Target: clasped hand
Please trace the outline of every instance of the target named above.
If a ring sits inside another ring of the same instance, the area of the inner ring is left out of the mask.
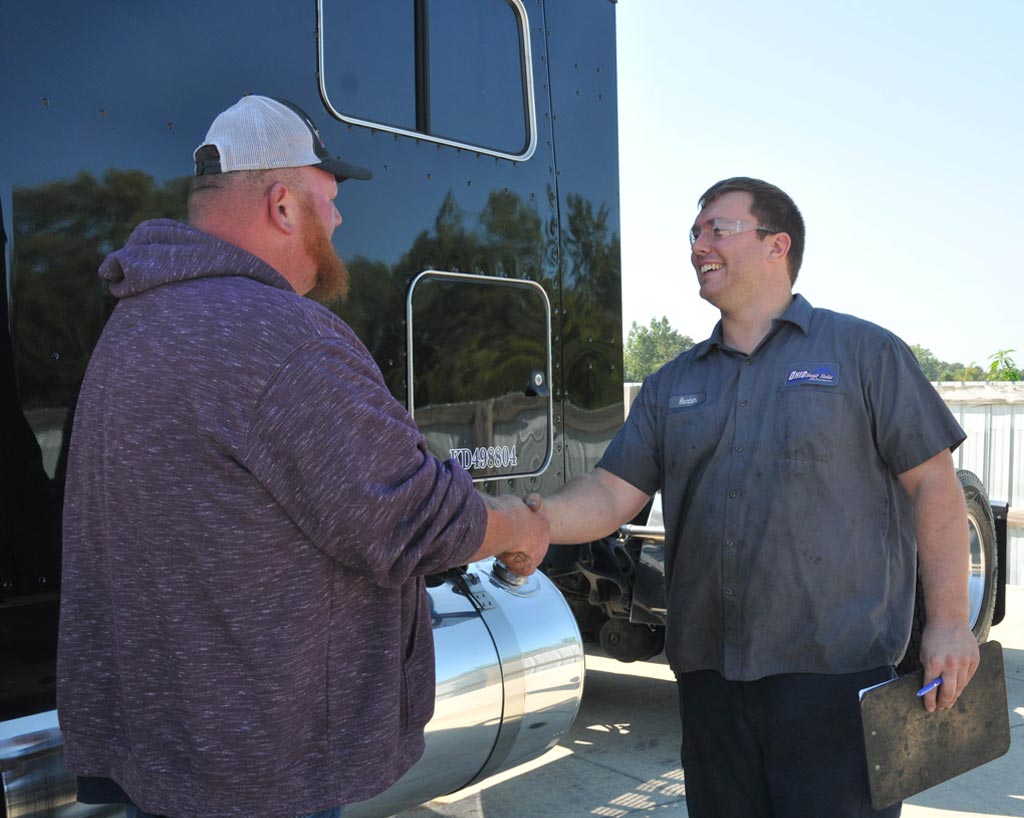
[[[550,528],[546,515],[537,507],[528,506],[522,499],[507,493],[491,500],[493,504],[500,507],[508,516],[512,525],[512,531],[510,547],[496,555],[511,572],[520,576],[529,576],[537,570],[546,554],[550,541]]]

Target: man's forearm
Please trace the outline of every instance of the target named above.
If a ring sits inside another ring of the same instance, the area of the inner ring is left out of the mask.
[[[593,472],[574,479],[556,491],[543,497],[543,510],[549,520],[552,543],[582,543],[602,538],[614,532],[619,526],[633,518],[649,500],[649,496],[630,484],[602,469],[597,469]]]
[[[976,671],[979,659],[977,644],[971,629],[968,606],[968,581],[969,551],[965,501],[949,453],[940,453],[925,463],[900,475],[900,479],[914,503],[915,526],[921,579],[927,616],[921,642],[920,657],[926,680],[942,679],[941,686],[922,697],[924,707],[928,710],[951,708]]]
[[[965,505],[962,492],[954,471],[950,471],[921,482],[914,498],[915,530],[918,546],[920,572],[929,620],[935,622],[968,622],[968,591],[969,557],[968,530]]]

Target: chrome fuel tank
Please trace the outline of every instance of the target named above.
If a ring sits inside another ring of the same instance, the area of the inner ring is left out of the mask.
[[[577,625],[561,593],[539,571],[518,586],[507,583],[495,569],[494,559],[471,565],[468,571],[430,590],[437,666],[436,713],[426,729],[426,748],[422,759],[401,779],[382,795],[344,809],[346,818],[377,818],[458,790],[485,777],[537,757],[556,744],[569,729],[579,708],[584,680],[583,648]]]
[[[542,755],[568,731],[579,709],[584,677],[583,647],[575,620],[562,596],[547,578],[538,573],[518,585],[506,581],[491,559],[438,581],[429,591],[436,656],[436,699],[434,716],[426,729],[426,750],[419,762],[391,788],[368,801],[346,806],[345,818],[384,818],[409,807],[458,790],[485,777]],[[55,710],[0,724],[0,771],[3,787],[1,818],[71,818],[121,815],[121,810],[109,807],[89,807],[75,803],[74,779],[63,772],[60,737]]]

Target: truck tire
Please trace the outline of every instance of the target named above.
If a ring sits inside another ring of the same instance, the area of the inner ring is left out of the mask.
[[[662,652],[665,643],[664,628],[640,623],[634,623],[619,619],[608,619],[601,628],[599,635],[600,646],[607,656],[622,662],[645,661],[652,658]]]
[[[984,487],[976,475],[966,470],[958,470],[957,474],[964,492],[967,510],[970,552],[969,595],[969,611],[972,630],[979,644],[986,641],[991,626],[996,600],[997,561],[996,538],[993,514]],[[914,618],[910,642],[906,654],[898,667],[899,674],[908,673],[921,667],[920,658],[921,637],[927,617],[921,582],[918,574]]]

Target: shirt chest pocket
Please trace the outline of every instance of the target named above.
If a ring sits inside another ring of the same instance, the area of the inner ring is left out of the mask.
[[[666,427],[664,437],[665,445],[664,460],[667,474],[690,474],[713,455],[723,436],[726,417],[717,405],[703,399],[699,404],[670,409],[665,418]]]
[[[846,396],[833,387],[803,385],[795,387],[784,387],[776,393],[773,412],[772,444],[779,460],[803,464],[815,464],[824,465],[830,463],[845,444],[845,427],[849,408]]]

